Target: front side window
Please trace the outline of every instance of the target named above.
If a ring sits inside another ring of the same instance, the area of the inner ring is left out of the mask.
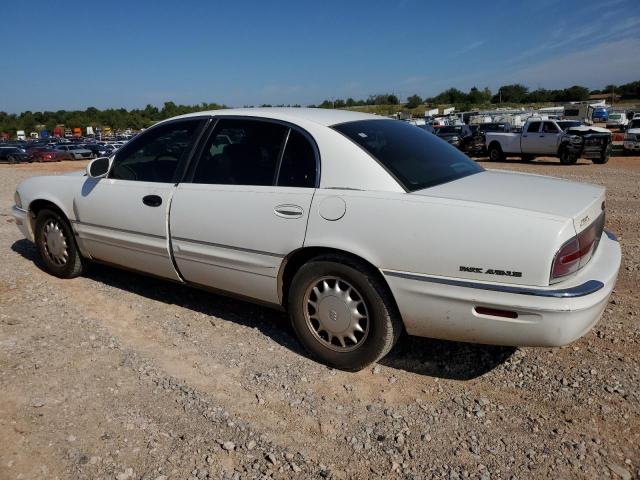
[[[409,192],[438,185],[484,171],[482,167],[451,145],[426,131],[397,120],[376,120],[350,122],[334,125],[333,128],[347,137],[366,151],[384,167]]]
[[[542,132],[545,133],[558,133],[559,130],[553,122],[544,122]]]
[[[275,123],[261,121],[240,119],[220,119],[205,146],[193,176],[193,183],[233,185],[249,185],[270,186],[274,184],[280,153],[285,140],[288,127]]]
[[[113,165],[109,174],[109,178],[125,180],[165,183],[174,182],[177,167],[183,156],[187,154],[199,128],[201,120],[196,119],[185,121],[173,122],[153,128],[140,136],[125,147],[121,147],[114,160]]]
[[[527,130],[528,133],[536,133],[538,132],[540,128],[541,122],[531,122],[528,127]]]

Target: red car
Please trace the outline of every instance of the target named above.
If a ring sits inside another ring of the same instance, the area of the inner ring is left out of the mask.
[[[31,149],[29,155],[30,161],[35,162],[46,162],[61,161],[60,157],[54,149],[44,147],[40,148]]]

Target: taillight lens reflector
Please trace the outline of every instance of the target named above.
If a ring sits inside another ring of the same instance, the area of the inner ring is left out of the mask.
[[[556,255],[552,267],[551,280],[558,279],[573,273],[588,263],[599,242],[602,233],[604,222],[604,211],[597,220],[579,234],[571,239],[562,246]]]

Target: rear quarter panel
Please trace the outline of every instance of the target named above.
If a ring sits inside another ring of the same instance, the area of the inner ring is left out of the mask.
[[[305,246],[324,246],[343,250],[359,255],[380,269],[456,278],[464,278],[483,281],[540,286],[548,286],[551,263],[559,245],[576,234],[571,221],[554,216],[506,207],[455,200],[426,197],[404,193],[344,191],[319,189],[313,199],[305,242]],[[325,220],[321,214],[326,205],[335,203],[335,196],[345,201],[346,209],[344,217],[334,221]],[[514,276],[485,273],[488,269],[521,272]],[[483,272],[461,271],[461,267],[480,268]]]
[[[486,139],[486,146],[488,147],[492,142],[497,141],[500,145],[503,152],[508,153],[521,153],[521,135],[518,133],[492,132],[488,132],[485,137]]]

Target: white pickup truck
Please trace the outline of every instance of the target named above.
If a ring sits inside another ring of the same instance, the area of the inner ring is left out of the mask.
[[[536,156],[554,156],[559,158],[562,164],[575,164],[578,158],[589,158],[595,163],[600,164],[607,163],[611,149],[611,132],[603,128],[583,125],[570,127],[565,130],[560,126],[561,122],[553,120],[539,120],[533,119],[526,122],[521,133],[486,132],[485,143],[490,161],[501,161],[510,156],[518,156],[527,161],[533,160]]]

